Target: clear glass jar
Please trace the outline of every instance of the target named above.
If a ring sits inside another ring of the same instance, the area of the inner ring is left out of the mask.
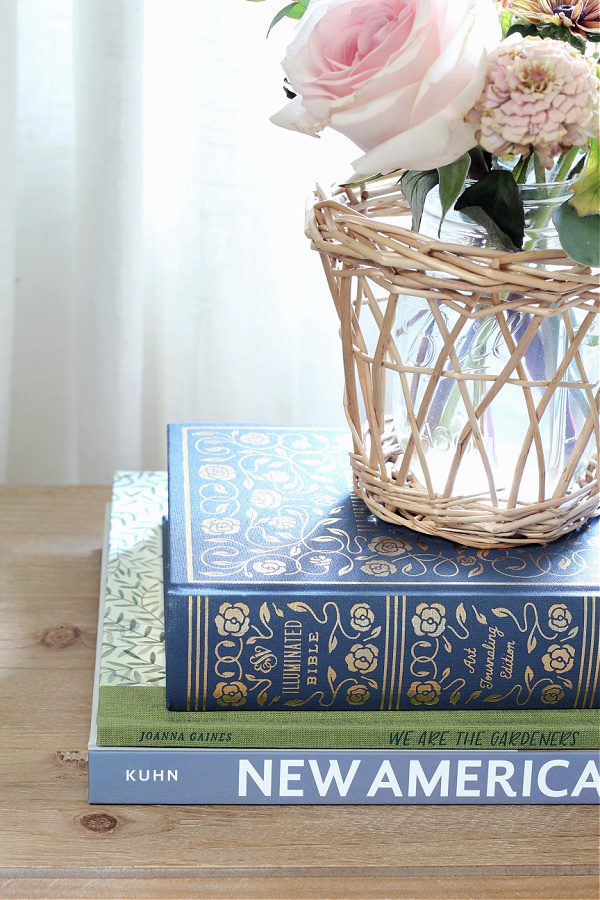
[[[475,410],[505,367],[511,355],[504,330],[517,345],[531,321],[532,314],[511,310],[503,312],[503,328],[494,314],[466,320],[453,345],[454,358],[445,357],[443,371],[461,371],[460,379],[443,374],[430,398],[419,434],[434,492],[458,497],[480,494],[489,499],[489,480],[481,453],[471,436],[456,472],[452,472],[459,437],[469,418],[469,400]],[[570,334],[576,333],[586,313],[573,307],[563,314],[546,317],[525,352],[521,373],[511,372],[512,380],[530,380],[538,384],[529,390],[529,401],[521,384],[505,383],[479,420],[479,428],[498,492],[498,501],[508,499],[519,458],[528,442],[531,402],[537,409],[569,346]],[[517,503],[532,503],[552,497],[593,402],[595,389],[580,387],[583,370],[589,384],[598,382],[598,333],[597,329],[584,337],[578,357],[572,361],[540,417],[539,425],[544,457],[543,477],[540,481],[539,447],[531,440],[516,498]],[[425,298],[401,296],[398,303],[395,326],[395,342],[404,366],[431,371],[444,347],[445,332],[452,332],[460,315],[445,304],[436,307],[437,319]],[[522,186],[526,223],[525,250],[558,249],[560,245],[550,215],[570,195],[568,183]],[[411,439],[412,433],[399,377],[392,380],[393,429],[401,452],[410,446],[410,473],[424,486],[427,480]],[[441,228],[440,239],[448,243],[477,247],[495,247],[484,228],[462,214],[451,210]],[[429,194],[420,232],[437,239],[442,214],[437,190]],[[413,407],[419,413],[430,379],[427,372],[420,371],[406,375]],[[592,450],[593,436],[570,480],[572,485],[580,478]]]

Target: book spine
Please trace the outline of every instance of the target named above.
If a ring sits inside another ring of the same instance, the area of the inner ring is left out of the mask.
[[[254,594],[239,599],[206,596],[182,596],[168,591],[166,599],[167,704],[171,710],[446,710],[599,708],[600,631],[600,603],[592,596],[560,595],[532,597],[471,592],[454,598],[432,592],[426,600],[419,596],[370,596],[351,600],[303,595],[300,600],[270,592],[268,600]]]
[[[425,804],[598,804],[600,795],[599,754],[582,752],[552,754],[543,752],[393,751],[328,751],[310,750],[276,751],[107,749],[89,748],[89,802],[107,804]]]
[[[378,723],[369,727],[350,723],[344,727],[333,728],[315,723],[304,725],[301,716],[298,724],[265,725],[258,722],[251,724],[201,720],[197,725],[181,724],[172,721],[173,713],[170,718],[148,719],[133,718],[128,720],[106,718],[98,719],[96,740],[99,746],[118,747],[212,748],[216,747],[241,749],[250,748],[286,749],[295,747],[321,749],[452,749],[510,749],[581,750],[598,749],[600,745],[600,723],[573,723],[572,727],[553,728],[543,724],[524,724],[518,723],[478,726],[438,726],[434,719],[429,727],[409,722],[387,726]],[[216,718],[216,713],[209,713],[209,717]]]

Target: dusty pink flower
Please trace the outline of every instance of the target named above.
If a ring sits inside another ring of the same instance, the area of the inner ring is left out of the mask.
[[[563,42],[535,37],[505,41],[491,56],[485,87],[482,95],[466,118],[476,129],[476,137],[483,148],[499,156],[528,155],[533,148],[545,168],[551,168],[555,157],[573,147],[585,147],[597,128],[597,80],[591,62],[580,53]]]
[[[359,176],[403,168],[425,169],[448,164],[476,145],[474,130],[463,118],[484,89],[488,50],[498,47],[501,36],[496,4],[490,0],[312,0],[282,64],[296,97],[272,118],[276,124],[315,135],[328,126],[346,135],[358,145],[365,154],[353,164]]]

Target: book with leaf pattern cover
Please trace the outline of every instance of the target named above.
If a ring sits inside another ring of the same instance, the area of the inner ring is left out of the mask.
[[[167,702],[171,710],[371,710],[472,710],[594,708],[598,706],[600,608],[598,602],[598,522],[551,544],[508,549],[475,550],[412,532],[375,519],[352,492],[346,434],[342,429],[265,426],[181,424],[169,427],[169,487],[166,602]]]

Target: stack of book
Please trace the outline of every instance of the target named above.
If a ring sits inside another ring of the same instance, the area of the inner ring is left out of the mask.
[[[115,478],[106,534],[93,717],[89,753],[89,799],[99,803],[599,803],[600,782],[598,531],[596,523],[551,545],[477,551],[388,525],[372,516],[348,483],[346,432],[337,429],[198,425],[170,426],[168,472],[123,472]]]

